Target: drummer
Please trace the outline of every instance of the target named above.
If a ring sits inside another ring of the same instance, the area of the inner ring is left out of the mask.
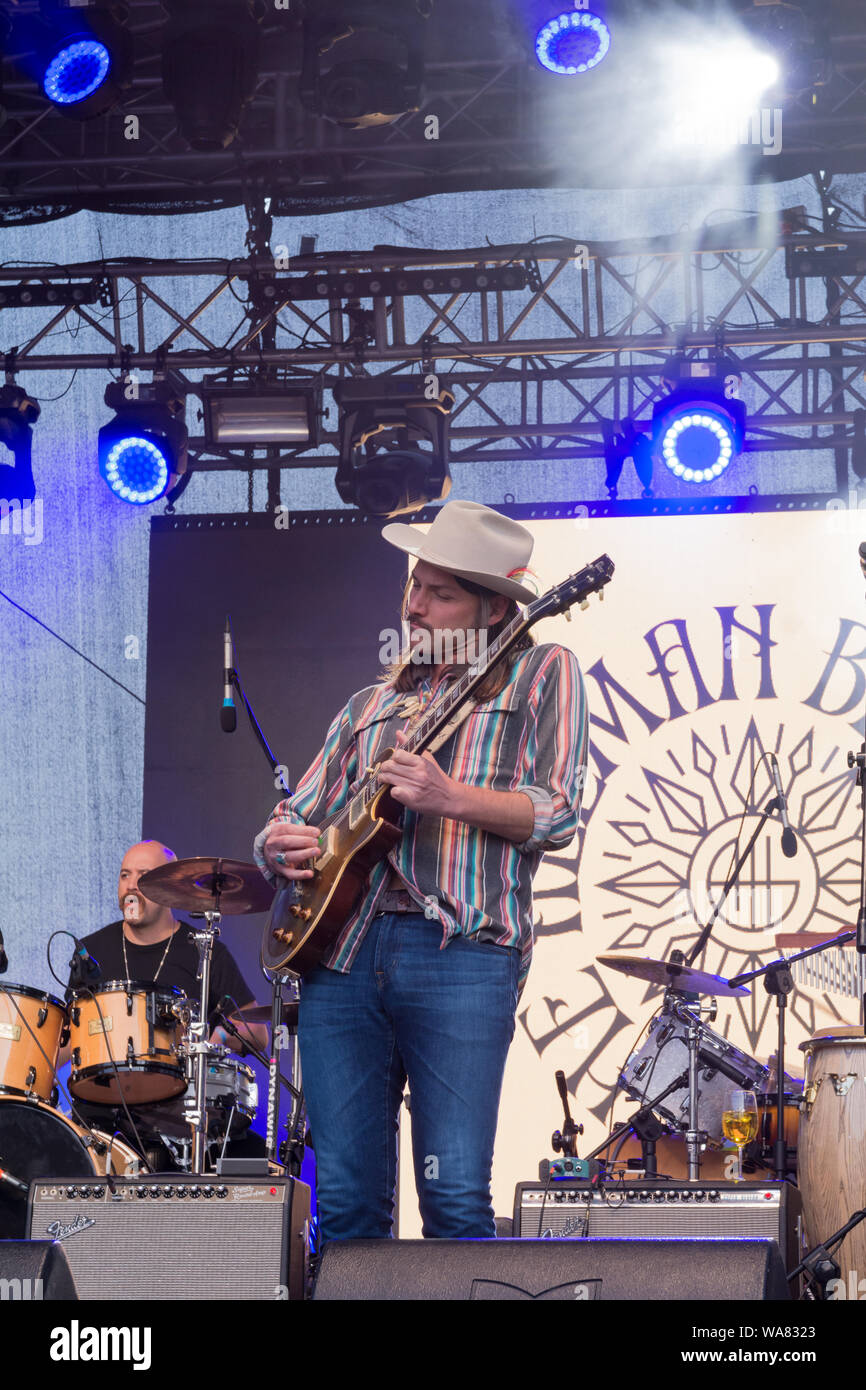
[[[139,879],[149,871],[176,859],[174,852],[159,841],[151,840],[132,845],[123,858],[118,881],[118,901],[123,918],[83,938],[83,944],[98,964],[104,981],[122,980],[179,987],[192,1001],[198,999],[198,949],[190,938],[191,925],[176,919],[172,909],[146,898],[138,887]],[[208,1006],[210,1019],[224,996],[229,996],[240,1009],[255,1000],[228,948],[217,938],[213,948]],[[237,1023],[238,1031],[261,1051],[268,1053],[267,1026]],[[243,1056],[246,1047],[221,1026],[213,1027],[210,1042],[228,1047],[233,1052]],[[60,1061],[68,1059],[68,1048]],[[233,1006],[225,1011],[233,1014]]]

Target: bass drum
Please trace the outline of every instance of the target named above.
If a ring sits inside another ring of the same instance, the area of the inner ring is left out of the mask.
[[[0,1159],[4,1168],[14,1177],[27,1183],[48,1178],[87,1178],[112,1173],[131,1176],[147,1170],[127,1143],[96,1130],[88,1131],[57,1110],[43,1103],[0,1094]],[[27,1239],[27,1200],[0,1186],[0,1239]]]

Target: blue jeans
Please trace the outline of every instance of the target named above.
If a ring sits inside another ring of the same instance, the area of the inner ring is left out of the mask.
[[[387,1237],[392,1233],[397,1157],[398,1113],[407,1076],[410,1087],[414,1167],[425,1238],[494,1237],[490,1179],[502,1077],[515,1023],[520,952],[458,936],[441,951],[442,925],[413,914],[384,914],[372,921],[348,975],[318,966],[302,982],[299,1017],[299,1040],[307,1111],[317,1163],[316,1191],[321,1240]]]

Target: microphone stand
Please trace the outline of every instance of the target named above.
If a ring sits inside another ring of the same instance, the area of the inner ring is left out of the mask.
[[[778,958],[770,963],[732,978],[729,982],[733,986],[741,985],[763,976],[765,990],[776,998],[778,1021],[776,1111],[776,1136],[773,1165],[777,1180],[784,1181],[787,1175],[787,1145],[785,1133],[784,1099],[785,1023],[788,994],[795,988],[789,966],[800,960],[828,949],[840,947],[855,938],[857,931],[850,930],[834,938],[822,941],[811,947],[807,947],[791,956]]]
[[[277,972],[269,976],[272,989],[271,1040],[271,1056],[268,1060],[251,1048],[268,1071],[268,1105],[266,1149],[268,1160],[278,1161],[279,1145],[278,1141],[280,1082],[292,1093],[294,1104],[291,1120],[287,1124],[289,1148],[296,1148],[296,1132],[303,1110],[303,1089],[285,1080],[279,1068],[277,1057],[277,1043],[282,1016],[282,985],[292,985],[294,999],[298,999],[298,977],[290,972]],[[246,712],[251,726],[271,770],[275,787],[279,786],[287,799],[292,794],[281,769],[283,765],[278,763],[246,695],[237,670],[233,665],[228,672],[231,686],[236,690]],[[300,1082],[301,1076],[297,1029],[292,1031],[292,1080]],[[300,1173],[300,1161],[295,1154],[297,1169]]]
[[[595,1159],[619,1139],[633,1129],[641,1139],[642,1148],[648,1160],[648,1164],[645,1170],[648,1176],[654,1177],[657,1173],[655,1142],[656,1136],[645,1145],[638,1125],[642,1126],[647,1119],[654,1119],[653,1110],[671,1093],[689,1085],[689,1072],[685,1071],[676,1078],[658,1095],[641,1105],[639,1109],[619,1124],[603,1143],[590,1153],[584,1161],[588,1162]]]
[[[762,811],[757,825],[725,884],[709,919],[686,958],[686,964],[691,966],[701,954],[707,945],[717,918],[730,891],[737,881],[745,862],[751,853],[767,821],[774,812],[780,811],[780,800],[775,796]]]

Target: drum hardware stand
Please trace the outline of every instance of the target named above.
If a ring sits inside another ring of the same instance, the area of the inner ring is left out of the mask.
[[[787,995],[793,991],[794,983],[790,969],[795,962],[833,947],[839,947],[854,939],[858,935],[854,929],[832,939],[804,949],[788,957],[780,957],[767,965],[739,975],[728,982],[732,985],[746,984],[759,977],[764,977],[765,990],[776,999],[778,1020],[776,1106],[776,1139],[774,1149],[773,1166],[777,1181],[786,1180],[788,1166],[784,1100],[785,1026],[787,1003]]]
[[[799,1275],[804,1273],[818,1285],[820,1292],[819,1297],[822,1301],[827,1299],[827,1286],[831,1281],[840,1277],[840,1267],[831,1255],[831,1248],[840,1245],[849,1232],[866,1219],[866,1209],[861,1209],[853,1214],[845,1224],[823,1242],[807,1252],[798,1266],[786,1276],[789,1282]]]
[[[185,1113],[192,1129],[192,1147],[191,1172],[199,1175],[205,1172],[207,1129],[206,1094],[206,1072],[211,1049],[208,1039],[208,1005],[212,956],[214,942],[219,933],[219,923],[221,916],[219,909],[220,890],[217,886],[214,893],[216,908],[202,912],[206,924],[191,934],[199,953],[199,964],[197,976],[201,981],[201,1000],[198,1020],[190,1023],[188,1031],[191,1040],[187,1045],[188,1054],[194,1059],[194,1106]]]
[[[639,1109],[619,1124],[603,1143],[588,1155],[585,1162],[590,1162],[610,1148],[617,1140],[633,1130],[641,1136],[642,1150],[644,1147],[644,1141],[637,1128],[637,1122],[642,1124],[645,1119],[651,1119],[659,1124],[652,1112],[669,1095],[689,1084],[689,1071],[685,1071],[676,1078],[661,1092],[649,1101],[643,1103]],[[650,1156],[645,1149],[644,1154],[652,1159],[654,1177],[657,1173],[656,1157],[654,1147],[657,1136],[651,1141],[653,1150]]]

